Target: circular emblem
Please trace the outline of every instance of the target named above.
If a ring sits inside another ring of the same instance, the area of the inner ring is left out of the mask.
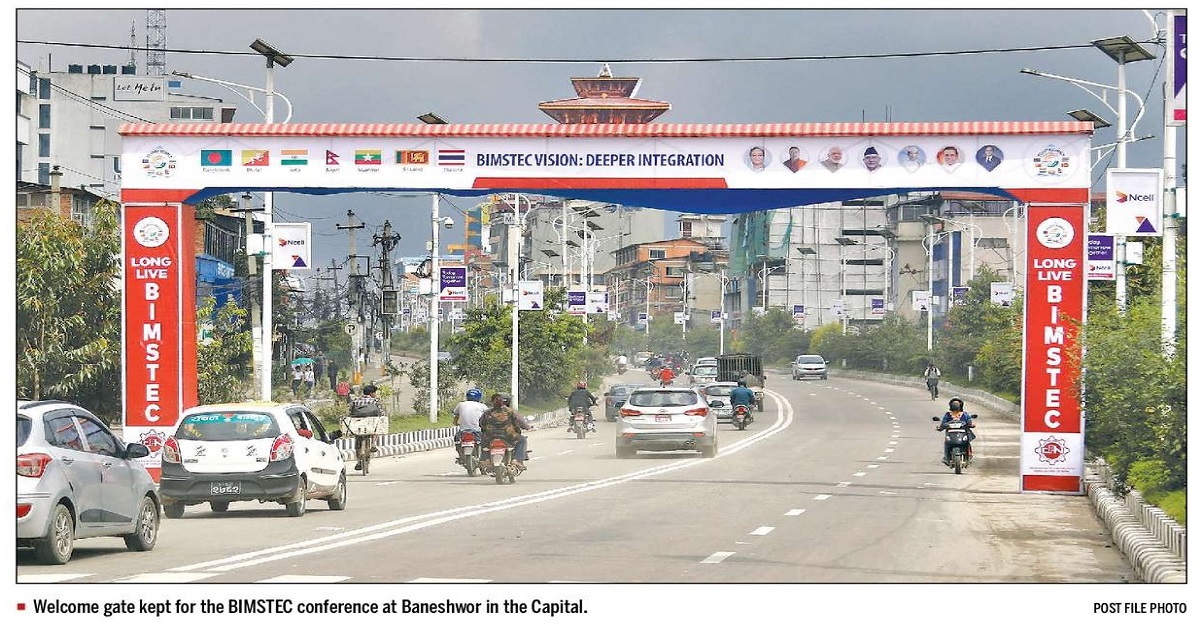
[[[159,431],[149,431],[142,434],[139,441],[149,449],[152,454],[156,453],[161,449],[165,442],[166,438],[166,434]]]
[[[1074,237],[1074,229],[1070,222],[1062,218],[1054,217],[1045,220],[1039,224],[1036,230],[1037,239],[1043,246],[1053,249],[1059,249],[1065,247],[1071,243]]]
[[[149,152],[142,160],[143,169],[148,176],[153,177],[166,177],[171,175],[176,165],[176,161],[172,154],[161,147],[157,147]]]
[[[135,225],[133,229],[133,235],[135,240],[140,244],[148,248],[154,248],[164,244],[167,240],[170,234],[169,228],[166,222],[159,218],[151,216],[139,220]]]
[[[1070,450],[1066,445],[1066,441],[1051,437],[1050,438],[1039,440],[1038,444],[1035,450],[1041,462],[1048,463],[1052,465],[1059,462],[1065,462]]]

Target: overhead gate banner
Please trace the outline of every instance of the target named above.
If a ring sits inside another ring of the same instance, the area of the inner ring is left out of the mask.
[[[1082,349],[1080,334],[1084,312],[1086,276],[1085,257],[1086,233],[1083,206],[1031,205],[1027,211],[1026,239],[1027,253],[1023,380],[1022,390],[1021,491],[1082,493],[1084,471],[1084,424],[1080,399],[1080,365]]]

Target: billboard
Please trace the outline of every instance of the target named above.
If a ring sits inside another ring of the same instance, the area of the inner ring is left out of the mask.
[[[285,270],[310,269],[312,256],[311,247],[311,223],[274,223],[272,227],[272,243],[271,260],[275,270]]]
[[[1114,169],[1107,170],[1106,212],[1106,233],[1115,235],[1136,236],[1162,236],[1164,174],[1162,169]]]

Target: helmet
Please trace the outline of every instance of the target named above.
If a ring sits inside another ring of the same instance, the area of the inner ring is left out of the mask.
[[[582,381],[578,381],[577,384],[577,388],[582,389],[586,389],[587,387],[586,382]]]
[[[964,408],[964,403],[962,399],[958,397],[954,397],[949,400],[949,409],[952,411],[960,411]]]
[[[468,390],[466,394],[466,399],[469,401],[475,401],[477,402],[481,400],[483,396],[483,391],[477,388],[473,388]]]
[[[378,388],[373,384],[368,384],[362,388],[362,393],[365,395],[371,395],[377,392]]]
[[[507,406],[511,404],[511,396],[506,393],[497,392],[492,395],[491,400],[494,407]]]

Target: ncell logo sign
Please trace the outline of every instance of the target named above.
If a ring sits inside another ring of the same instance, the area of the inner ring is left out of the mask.
[[[1135,193],[1128,193],[1117,191],[1115,193],[1117,203],[1134,202],[1154,202],[1156,198],[1155,194]]]

